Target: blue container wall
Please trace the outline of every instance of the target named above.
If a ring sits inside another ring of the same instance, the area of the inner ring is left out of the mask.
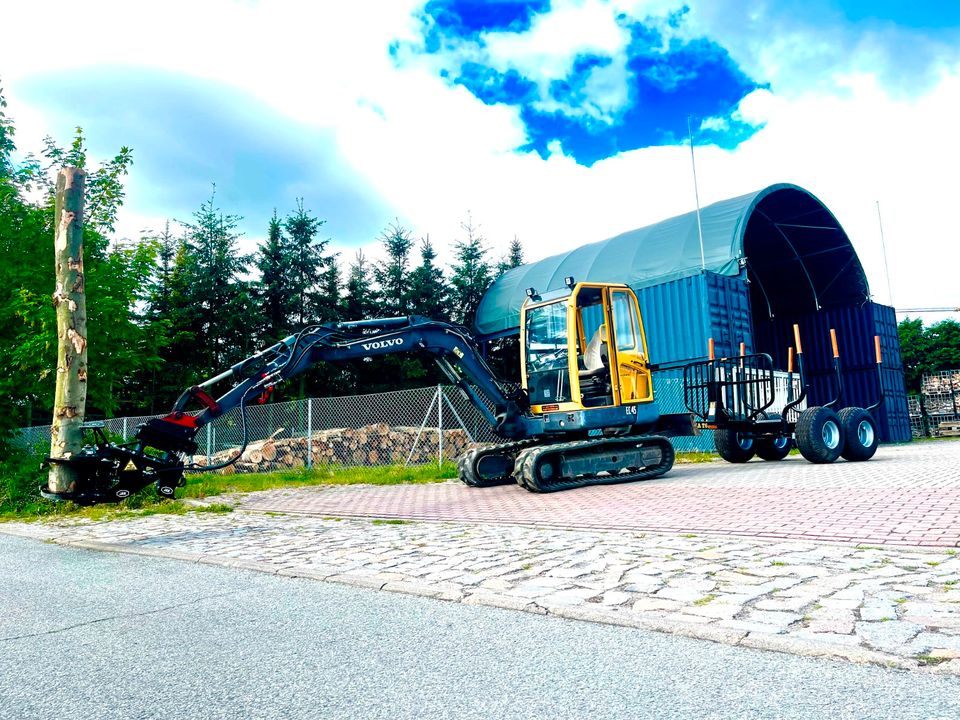
[[[774,357],[775,367],[786,367],[787,349],[793,345],[793,324],[799,324],[810,391],[808,405],[822,404],[833,399],[837,392],[829,331],[836,328],[842,363],[843,392],[839,406],[867,406],[877,401],[879,389],[874,350],[874,335],[880,335],[883,356],[882,377],[885,402],[876,412],[884,442],[903,442],[911,439],[904,378],[894,310],[871,302],[864,305],[826,308],[814,313],[776,318],[772,321],[758,318],[754,326],[757,349]]]
[[[636,289],[643,319],[651,362],[664,363],[698,359],[706,356],[708,338],[713,337],[717,356],[737,355],[740,342],[745,342],[748,352],[754,351],[748,287],[741,278],[724,276],[708,272],[655,286]],[[688,412],[684,403],[682,369],[657,371],[654,376],[655,397],[662,413]],[[704,431],[700,436],[689,438],[674,438],[674,445],[681,451],[713,451],[712,431]]]
[[[748,352],[753,352],[753,339],[748,288],[741,278],[724,276],[708,272],[653,286],[636,289],[644,324],[651,362],[662,363],[702,358],[706,356],[708,338],[713,337],[717,356],[738,355],[740,342],[745,342]]]

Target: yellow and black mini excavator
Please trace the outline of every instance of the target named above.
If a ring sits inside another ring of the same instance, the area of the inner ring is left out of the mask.
[[[431,354],[444,373],[470,400],[504,443],[470,450],[459,459],[458,475],[466,485],[480,487],[515,482],[530,491],[543,492],[652,478],[666,473],[673,466],[674,450],[666,436],[694,434],[690,414],[660,415],[654,401],[652,375],[637,299],[631,288],[619,284],[577,283],[567,277],[566,288],[541,295],[531,288],[521,309],[521,387],[508,391],[485,361],[466,328],[417,316],[362,320],[310,326],[181,394],[169,415],[142,423],[131,442],[113,443],[94,425],[97,440],[69,458],[47,458],[70,467],[74,480],[69,493],[55,493],[41,486],[44,497],[86,504],[119,501],[153,483],[161,496],[172,498],[185,473],[215,470],[236,461],[202,467],[187,462],[198,449],[195,439],[198,429],[239,406],[245,447],[247,440],[245,405],[319,362],[332,362],[404,352]],[[220,382],[231,386],[217,399],[208,391]]]

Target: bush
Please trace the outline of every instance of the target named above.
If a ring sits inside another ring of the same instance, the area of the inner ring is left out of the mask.
[[[39,468],[44,455],[39,451],[14,448],[7,458],[0,462],[0,516],[23,515],[39,515],[48,514],[56,510],[56,505],[40,496],[38,488],[47,478],[47,470]]]

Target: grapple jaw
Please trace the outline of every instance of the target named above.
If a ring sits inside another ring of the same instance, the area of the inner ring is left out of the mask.
[[[151,419],[139,426],[133,442],[119,444],[108,441],[103,431],[104,423],[85,423],[84,429],[93,431],[96,443],[86,446],[69,458],[46,458],[45,464],[57,464],[69,466],[73,478],[69,492],[52,492],[47,485],[40,485],[40,494],[45,498],[58,501],[71,501],[80,505],[120,502],[153,483],[160,497],[173,498],[177,487],[183,485],[184,456],[195,452],[197,448],[192,440],[197,428],[163,419]]]

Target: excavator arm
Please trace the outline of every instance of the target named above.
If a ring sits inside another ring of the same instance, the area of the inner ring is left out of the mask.
[[[247,444],[246,405],[256,398],[265,398],[275,386],[298,375],[321,362],[335,362],[405,352],[421,352],[431,355],[447,377],[465,393],[495,432],[506,440],[520,440],[543,433],[543,419],[526,415],[530,403],[522,390],[507,395],[463,328],[418,316],[413,316],[313,325],[247,358],[219,374],[182,392],[167,417],[151,419],[140,425],[132,441],[118,444],[108,441],[99,422],[90,424],[98,440],[70,458],[48,458],[48,462],[68,464],[75,478],[68,493],[54,493],[42,485],[40,491],[44,497],[86,504],[117,502],[154,483],[160,496],[174,497],[175,488],[183,484],[184,472],[219,469],[235,462]],[[186,460],[198,450],[195,437],[200,428],[236,408],[241,408],[244,444],[234,459],[218,465],[206,466],[187,465]],[[229,382],[231,387],[216,399],[209,392],[214,386]],[[191,412],[189,408],[199,405],[198,411]]]

